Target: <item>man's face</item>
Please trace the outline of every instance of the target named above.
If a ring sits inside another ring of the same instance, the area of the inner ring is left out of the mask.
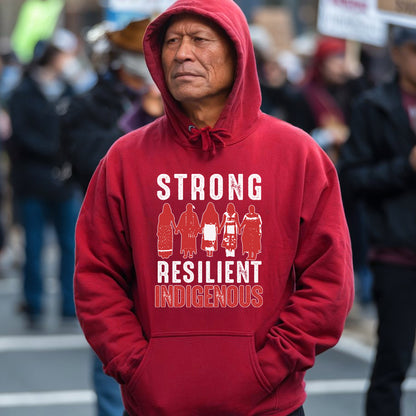
[[[207,103],[211,105],[224,105],[234,81],[235,64],[234,51],[230,41],[220,29],[205,19],[192,15],[183,15],[174,18],[167,30],[162,47],[162,62],[165,78],[169,91],[175,99],[185,105],[195,103]]]
[[[392,53],[392,58],[394,62],[398,69],[399,73],[400,81],[403,88],[407,91],[412,93],[416,93],[416,42],[407,42],[400,46],[393,48]]]

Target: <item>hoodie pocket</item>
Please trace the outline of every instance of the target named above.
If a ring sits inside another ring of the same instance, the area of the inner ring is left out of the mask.
[[[147,352],[141,364],[132,377],[127,387],[129,394],[136,405],[138,415],[155,416],[191,416],[218,415],[237,416],[248,415],[273,389],[261,370],[254,347],[254,337],[250,334],[196,334],[155,336],[150,340]]]

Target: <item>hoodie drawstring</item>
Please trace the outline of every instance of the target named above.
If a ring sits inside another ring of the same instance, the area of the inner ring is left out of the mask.
[[[231,137],[229,133],[224,129],[213,129],[210,127],[205,127],[202,129],[198,129],[194,126],[189,126],[189,130],[191,134],[188,139],[191,143],[195,143],[201,140],[201,146],[203,151],[209,151],[212,156],[216,155],[218,145],[225,146],[225,140]]]

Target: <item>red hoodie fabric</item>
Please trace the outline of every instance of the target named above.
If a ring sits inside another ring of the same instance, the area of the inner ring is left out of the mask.
[[[314,364],[315,356],[335,344],[340,336],[353,299],[352,264],[349,237],[342,207],[336,171],[326,155],[306,133],[260,112],[260,93],[253,50],[246,21],[240,10],[232,0],[180,0],[149,25],[144,41],[144,48],[148,66],[165,102],[166,115],[154,122],[119,139],[101,162],[91,182],[80,214],[76,236],[75,298],[79,320],[89,342],[104,364],[105,371],[121,384],[124,403],[130,416],[175,416],[288,415],[305,401],[304,372]],[[203,131],[195,129],[167,90],[160,60],[160,41],[169,17],[184,12],[202,14],[218,23],[233,41],[237,54],[237,72],[233,89],[216,125]]]

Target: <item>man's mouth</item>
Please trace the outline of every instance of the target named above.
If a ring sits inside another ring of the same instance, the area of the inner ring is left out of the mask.
[[[183,78],[187,78],[198,77],[199,75],[195,73],[189,72],[176,72],[173,77],[174,79]]]

